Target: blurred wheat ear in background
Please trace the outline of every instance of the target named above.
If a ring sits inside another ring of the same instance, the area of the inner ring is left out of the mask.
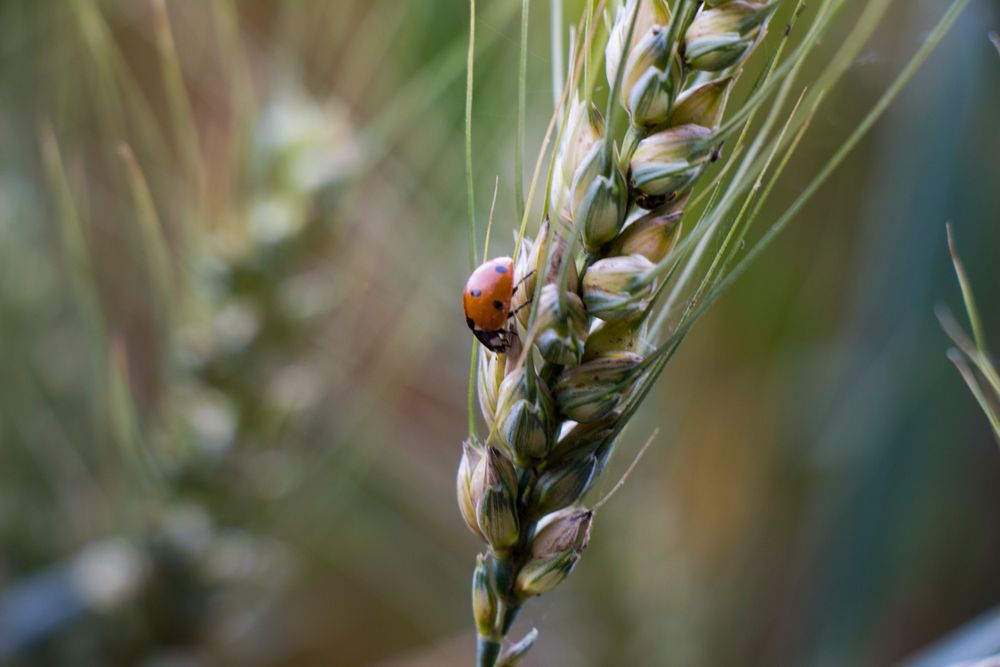
[[[445,230],[425,230],[400,244],[393,221],[420,209],[412,201],[419,164],[383,165],[388,151],[404,154],[405,129],[462,72],[447,43],[396,86],[391,74],[381,83],[409,105],[386,105],[363,73],[387,53],[384,38],[402,27],[379,19],[349,31],[358,9],[342,3],[309,2],[286,10],[261,4],[252,11],[236,3],[73,1],[62,6],[22,1],[4,5],[2,23],[16,45],[44,36],[54,51],[6,81],[15,94],[41,82],[7,127],[20,130],[4,160],[38,167],[37,203],[22,190],[20,218],[45,215],[50,226],[36,229],[8,211],[13,229],[31,237],[5,246],[6,268],[32,290],[4,301],[5,355],[27,357],[8,377],[1,573],[32,573],[7,585],[0,606],[0,660],[58,664],[119,664],[173,660],[248,664],[264,648],[286,658],[304,650],[297,629],[276,627],[272,618],[317,568],[305,554],[319,552],[326,568],[353,559],[335,526],[354,471],[365,464],[357,451],[379,434],[357,435],[383,400],[402,360],[419,365],[429,340],[397,333],[393,321],[420,327],[422,292],[398,293],[379,265],[398,263],[401,247],[419,266]],[[448,123],[429,127],[424,140],[442,141]],[[269,51],[259,40],[296,45],[294,52]],[[357,206],[381,191],[378,207]],[[393,8],[384,2],[375,12],[389,19]],[[366,180],[376,166],[383,172],[379,182]],[[342,31],[331,44],[329,27]]]

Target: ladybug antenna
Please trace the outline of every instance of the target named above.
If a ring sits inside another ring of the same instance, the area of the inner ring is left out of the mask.
[[[489,258],[488,249],[497,198],[499,179],[499,175],[496,178],[493,196],[489,214],[485,238],[483,256],[485,262]]]

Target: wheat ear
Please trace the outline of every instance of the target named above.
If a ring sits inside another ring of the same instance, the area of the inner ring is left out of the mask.
[[[577,564],[589,541],[595,511],[579,503],[602,474],[623,430],[696,319],[817,188],[895,96],[969,1],[955,0],[925,44],[862,123],[749,254],[729,269],[776,178],[781,174],[827,90],[854,59],[886,9],[887,0],[873,0],[810,91],[802,91],[783,124],[779,122],[802,62],[845,0],[821,0],[803,40],[784,53],[804,2],[725,0],[629,0],[610,9],[590,1],[581,21],[562,98],[565,106],[552,159],[542,223],[534,239],[517,238],[513,281],[521,286],[513,302],[521,334],[504,354],[481,351],[476,382],[480,407],[490,433],[482,440],[472,435],[464,445],[457,480],[459,508],[470,529],[488,545],[474,570],[472,594],[480,667],[517,664],[538,636],[534,630],[504,651],[502,645],[525,601],[556,588]],[[782,3],[790,6],[789,24],[747,97],[727,114],[727,108],[735,83]],[[602,55],[609,94],[603,115],[595,104],[594,43]],[[690,194],[728,141],[731,155],[712,183],[694,198]],[[706,270],[702,260],[718,234],[725,234]],[[701,214],[681,238],[689,209]],[[522,224],[530,211],[531,186]],[[752,122],[767,103],[760,123]]]
[[[479,638],[479,665],[512,664],[530,648],[534,633],[501,656],[501,644],[525,600],[552,590],[570,573],[588,543],[594,511],[575,505],[600,477],[626,420],[626,410],[641,377],[651,371],[642,346],[654,301],[671,265],[668,260],[679,239],[685,196],[719,148],[716,133],[738,69],[763,34],[776,3],[713,2],[703,8],[694,2],[680,2],[672,14],[664,1],[632,2],[617,10],[604,47],[608,85],[612,90],[604,116],[594,107],[590,90],[577,91],[569,107],[551,173],[549,217],[534,240],[521,243],[514,278],[524,286],[521,303],[534,296],[531,309],[522,311],[530,343],[522,360],[510,349],[505,356],[483,352],[477,381],[480,404],[493,440],[466,443],[458,473],[459,504],[467,524],[490,548],[479,557],[473,579],[473,607]],[[628,130],[620,150],[613,132],[614,114],[621,109],[628,114]]]

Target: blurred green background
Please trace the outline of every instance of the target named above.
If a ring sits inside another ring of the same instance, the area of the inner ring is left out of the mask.
[[[463,525],[454,502],[454,473],[463,436],[470,345],[458,298],[467,270],[463,127],[468,8],[464,0],[165,0],[3,0],[0,14],[0,665],[467,665],[474,650],[467,587],[478,544]],[[607,491],[654,426],[661,435],[625,488],[600,512],[585,559],[559,591],[531,603],[518,623],[543,632],[527,665],[887,665],[902,659],[1000,602],[1000,456],[984,418],[944,353],[949,344],[932,312],[939,302],[962,309],[943,230],[950,219],[994,344],[1000,346],[1000,58],[986,34],[1000,27],[1000,6],[977,0],[905,93],[797,220],[699,324],[640,413],[598,493]],[[473,139],[480,240],[496,177],[500,182],[492,252],[511,252],[519,3],[510,0],[479,2]],[[846,136],[918,46],[946,4],[938,0],[901,0],[820,112],[772,204],[787,204]],[[532,162],[551,111],[548,2],[534,2],[528,55],[528,155]],[[802,80],[821,65],[864,2],[847,8]],[[580,14],[581,2],[566,1],[567,21]]]

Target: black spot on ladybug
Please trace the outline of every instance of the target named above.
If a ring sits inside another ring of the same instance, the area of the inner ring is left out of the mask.
[[[503,310],[504,305],[501,301],[497,300],[494,300],[493,303],[494,308],[498,310]]]
[[[502,274],[507,273],[508,269],[504,266],[500,265],[496,265],[498,266],[495,266],[495,271]]]
[[[476,297],[477,297],[481,296],[482,292],[480,289],[474,289],[470,290],[470,292],[471,296]]]
[[[470,329],[474,329],[475,324],[472,318],[466,318],[466,321],[467,325]]]

